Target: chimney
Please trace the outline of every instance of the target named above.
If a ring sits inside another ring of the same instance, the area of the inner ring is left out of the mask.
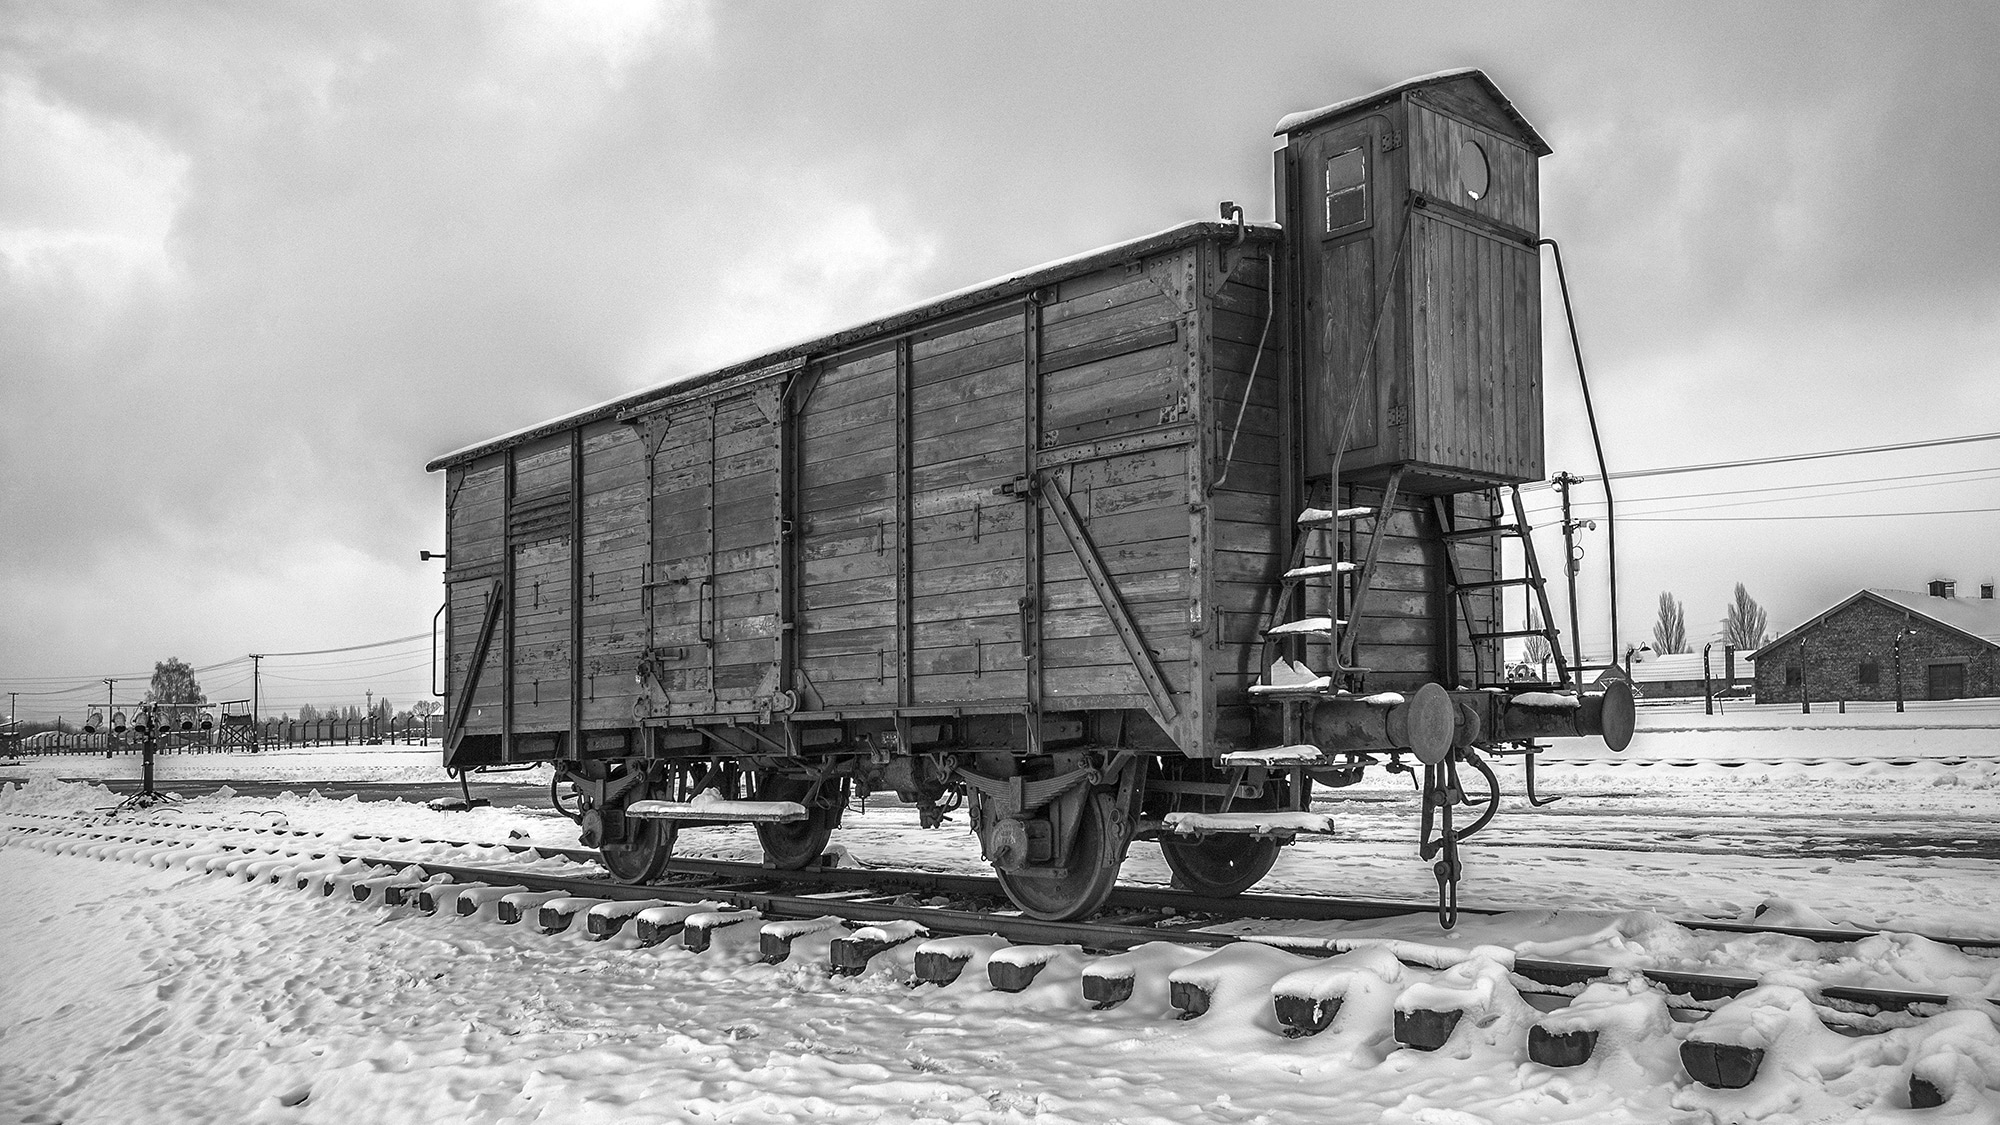
[[[1931,580],[1929,584],[1929,596],[1943,598],[1955,598],[1955,580]]]

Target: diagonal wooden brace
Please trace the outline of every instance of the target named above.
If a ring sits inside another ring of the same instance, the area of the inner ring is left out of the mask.
[[[1127,652],[1129,660],[1145,687],[1149,703],[1148,710],[1177,745],[1183,742],[1178,731],[1179,708],[1158,666],[1125,605],[1094,544],[1083,525],[1071,499],[1053,470],[1045,469],[1038,473],[1040,490]]]

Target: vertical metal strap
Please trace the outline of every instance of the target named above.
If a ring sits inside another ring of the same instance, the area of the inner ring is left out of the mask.
[[[1021,641],[1025,660],[1026,748],[1031,755],[1042,752],[1040,717],[1043,672],[1040,639],[1040,606],[1042,594],[1042,534],[1040,502],[1031,492],[1025,498],[1024,529],[1024,585],[1020,614]],[[1041,324],[1040,293],[1032,293],[1023,305],[1024,428],[1023,455],[1020,480],[1033,481],[1036,470],[1036,457],[1041,444]]]
[[[899,705],[913,704],[913,607],[911,539],[912,474],[913,470],[911,400],[911,338],[905,335],[897,340],[895,377],[896,457],[896,647],[896,700]]]
[[[505,603],[502,608],[502,730],[501,761],[512,760],[515,692],[514,668],[515,637],[512,592],[516,587],[513,507],[516,490],[516,450],[512,446],[505,452],[503,492],[503,575],[502,588]]]
[[[570,712],[569,757],[581,758],[583,718],[584,642],[584,457],[583,431],[580,427],[572,432],[571,480],[570,497],[571,510],[570,625],[571,657],[569,664],[570,678]]]
[[[718,404],[714,398],[705,400],[703,414],[707,427],[707,447],[705,461],[708,482],[705,526],[707,567],[696,590],[696,610],[698,629],[705,642],[701,649],[707,672],[707,698],[710,710],[715,709],[718,699],[717,673],[721,617],[718,589],[716,585],[717,553],[716,505],[718,484]],[[705,606],[702,592],[707,594]]]

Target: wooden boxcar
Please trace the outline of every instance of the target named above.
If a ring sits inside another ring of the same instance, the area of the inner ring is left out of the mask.
[[[1009,895],[1029,914],[1083,916],[1101,903],[1132,840],[1157,839],[1182,883],[1222,894],[1249,887],[1295,834],[1328,829],[1311,789],[1350,783],[1380,753],[1437,767],[1540,735],[1629,729],[1629,700],[1560,683],[1513,685],[1496,676],[1501,588],[1540,581],[1499,574],[1500,488],[1542,473],[1533,176],[1543,145],[1482,74],[1435,75],[1288,122],[1278,170],[1282,225],[1200,221],[1011,276],[709,374],[649,390],[453,453],[430,465],[447,473],[446,765],[455,770],[548,760],[572,783],[583,838],[621,879],[654,878],[684,824],[755,823],[772,864],[812,863],[854,793],[893,788],[933,825],[962,802]],[[1465,195],[1463,160],[1471,144],[1489,155],[1477,196]],[[1358,174],[1362,199],[1337,198]]]

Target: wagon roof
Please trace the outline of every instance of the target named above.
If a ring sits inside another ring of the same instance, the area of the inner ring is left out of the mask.
[[[1553,150],[1494,82],[1480,69],[1467,67],[1450,69],[1398,82],[1368,94],[1316,109],[1292,114],[1280,120],[1274,128],[1274,136],[1282,136],[1312,126],[1324,120],[1376,104],[1389,102],[1415,89],[1465,79],[1475,80],[1514,124],[1535,155],[1547,157]]]
[[[796,362],[998,300],[1016,296],[1066,278],[1202,241],[1235,237],[1239,229],[1234,223],[1196,221],[1011,273],[914,304],[845,329],[795,342],[711,371],[680,376],[645,389],[455,450],[428,463],[427,472],[446,468],[708,385],[768,368]],[[1282,229],[1279,225],[1255,223],[1246,226],[1250,237],[1261,242],[1281,238]]]

